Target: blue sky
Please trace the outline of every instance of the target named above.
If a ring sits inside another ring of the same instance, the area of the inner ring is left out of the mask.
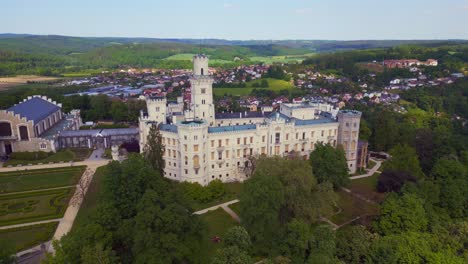
[[[109,36],[132,37],[181,38],[267,39],[330,39],[343,40],[366,39],[444,39],[451,38],[468,39],[468,0],[277,0],[149,0],[0,0],[0,33],[54,34],[76,36]]]

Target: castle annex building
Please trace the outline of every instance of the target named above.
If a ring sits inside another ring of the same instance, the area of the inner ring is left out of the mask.
[[[215,113],[214,108],[212,83],[213,79],[208,72],[208,57],[204,55],[195,55],[193,59],[193,75],[190,80],[191,84],[191,103],[181,112],[175,112],[165,98],[146,98],[147,108],[147,113],[142,113],[139,121],[140,133],[140,149],[143,150],[151,125],[159,125],[165,149],[165,177],[175,180],[182,181],[197,182],[204,185],[215,179],[219,179],[224,182],[241,181],[246,178],[246,167],[250,166],[250,158],[261,155],[274,156],[298,155],[307,159],[315,144],[319,142],[328,143],[334,146],[342,145],[345,151],[349,169],[352,174],[356,171],[359,128],[361,113],[356,111],[340,111],[327,104],[312,103],[296,104],[281,104],[279,112]]]
[[[79,110],[73,110],[68,116],[62,112],[62,105],[48,98],[41,96],[31,96],[19,103],[5,110],[0,110],[0,156],[6,156],[13,152],[34,151],[56,152],[56,147],[55,140],[57,134],[64,130],[69,130],[78,129],[81,124],[80,114]]]

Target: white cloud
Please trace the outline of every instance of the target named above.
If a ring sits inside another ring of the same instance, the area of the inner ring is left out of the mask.
[[[230,9],[234,7],[234,4],[225,2],[223,5],[224,8],[226,9]]]

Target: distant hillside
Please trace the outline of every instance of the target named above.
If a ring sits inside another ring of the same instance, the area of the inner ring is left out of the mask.
[[[22,74],[57,75],[68,72],[87,72],[99,69],[115,69],[121,67],[185,68],[191,67],[189,60],[165,60],[166,58],[179,54],[192,54],[202,52],[210,56],[213,61],[213,65],[235,66],[250,60],[269,62],[275,60],[290,61],[308,59],[313,52],[331,52],[341,50],[349,50],[388,47],[405,44],[419,44],[427,46],[445,44],[468,43],[467,41],[405,40],[363,40],[355,41],[311,40],[250,40],[246,41],[215,39],[168,39],[146,38],[80,37],[58,36],[54,35],[0,34],[0,76]],[[299,56],[300,58],[287,58],[285,56]]]

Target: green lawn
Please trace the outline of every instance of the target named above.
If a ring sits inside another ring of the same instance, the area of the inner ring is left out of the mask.
[[[8,241],[14,245],[17,252],[37,245],[43,242],[50,240],[53,236],[57,226],[58,222],[50,223],[21,227],[10,229],[0,230],[0,240]]]
[[[238,182],[234,182],[232,183],[225,183],[226,192],[224,196],[219,199],[214,200],[206,203],[195,203],[193,207],[195,211],[207,208],[222,203],[236,199],[237,199],[242,187],[242,183]]]
[[[353,219],[358,216],[367,215],[378,215],[378,206],[367,202],[357,198],[348,193],[343,191],[336,192],[339,196],[338,206],[343,210],[340,213],[336,214],[329,218],[334,224],[340,225],[345,223]]]
[[[240,202],[239,202],[232,204],[228,206],[231,210],[233,210],[239,217],[240,215]]]
[[[227,230],[232,227],[238,225],[236,221],[231,218],[223,209],[219,208],[219,209],[210,212],[199,216],[202,221],[206,224],[201,243],[201,249],[199,253],[199,256],[202,261],[201,262],[208,263],[216,251],[222,247],[223,243],[222,241]],[[217,236],[221,238],[221,243],[215,243],[210,240],[214,237]]]
[[[85,170],[86,166],[78,166],[74,167],[70,167],[46,169],[34,170],[26,170],[0,173],[0,193],[7,193],[50,188],[75,185]]]
[[[106,172],[107,166],[102,166],[104,167],[99,167],[93,177],[93,179],[89,187],[83,202],[81,205],[73,226],[73,230],[74,229],[86,223],[90,217],[96,210],[98,204],[99,198],[103,188],[103,182]]]
[[[372,161],[373,160],[369,160],[368,163],[368,168],[371,169],[376,165],[376,162]]]
[[[378,202],[382,201],[383,200],[385,195],[376,191],[377,182],[379,177],[380,173],[374,173],[372,176],[364,178],[353,180],[351,180],[351,182],[348,188],[354,193],[356,193],[363,196],[368,199]]]
[[[68,204],[70,198],[74,192],[75,188],[67,188],[69,189],[64,189],[32,192],[15,194],[0,195],[0,226],[10,225],[38,221],[57,218],[62,218]]]
[[[296,88],[289,82],[282,80],[274,79],[270,78],[266,78],[263,80],[267,80],[269,84],[269,87],[265,88],[256,88],[251,86],[255,83],[259,83],[262,81],[260,80],[256,80],[248,82],[246,82],[246,87],[242,88],[213,88],[215,95],[222,96],[226,94],[237,95],[249,95],[253,89],[260,89],[271,90],[277,92],[281,91],[282,90],[291,90]]]
[[[55,153],[54,153],[46,158],[37,160],[26,160],[14,159],[10,159],[6,162],[5,162],[3,166],[6,167],[10,165],[15,166],[19,164],[23,165],[24,166],[29,164],[33,164],[34,165],[40,163],[46,164],[50,162],[52,162],[56,163],[61,161],[65,162],[74,161],[78,161],[76,156],[75,152],[68,149],[66,150],[59,151]],[[82,151],[81,150],[77,152],[80,156],[84,156]]]

